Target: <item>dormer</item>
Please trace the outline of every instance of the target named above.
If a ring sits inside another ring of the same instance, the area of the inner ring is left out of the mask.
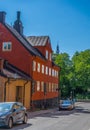
[[[51,61],[52,57],[51,59],[52,55],[52,51],[51,44],[49,36],[31,36],[27,37],[27,39],[31,45],[38,49],[45,57],[47,60]]]

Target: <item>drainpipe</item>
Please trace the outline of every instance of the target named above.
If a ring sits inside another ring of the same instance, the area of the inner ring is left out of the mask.
[[[6,87],[9,82],[9,77],[5,83],[4,90],[4,103],[6,100]]]
[[[28,82],[28,80],[24,83],[24,87],[23,96],[23,104],[24,106],[25,96],[25,87]]]

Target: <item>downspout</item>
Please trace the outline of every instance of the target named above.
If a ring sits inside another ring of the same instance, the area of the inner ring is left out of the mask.
[[[25,87],[28,82],[28,80],[24,83],[24,87],[23,96],[23,105],[25,105],[24,100],[25,102]]]
[[[4,90],[4,103],[6,100],[6,87],[8,82],[9,84],[9,77],[5,83]]]

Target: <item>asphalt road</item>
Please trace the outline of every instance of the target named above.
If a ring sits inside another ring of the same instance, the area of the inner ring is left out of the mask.
[[[66,110],[58,111],[58,108],[44,111],[40,112],[42,113],[38,112],[34,113],[29,113],[30,120],[29,118],[28,123],[29,124],[22,124],[14,125],[14,127],[10,130],[90,130],[90,103],[76,103],[76,107],[75,109],[70,111]],[[7,130],[4,128],[0,128],[2,130]]]

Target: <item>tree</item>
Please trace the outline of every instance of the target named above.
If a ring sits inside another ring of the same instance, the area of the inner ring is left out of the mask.
[[[79,52],[81,53],[77,52],[76,52],[72,58],[73,66],[74,70],[75,78],[77,80],[76,83],[77,81],[76,87],[76,91],[80,93],[84,93],[85,94],[88,90],[90,87],[90,50],[89,49],[87,50]]]
[[[54,60],[57,65],[60,66],[61,70],[60,71],[60,83],[61,95],[62,97],[66,97],[70,95],[70,85],[68,75],[70,71],[71,67],[71,62],[68,54],[66,53],[60,53],[62,54],[54,55]]]
[[[69,97],[71,92],[75,95],[76,94],[80,94],[85,95],[85,94],[87,95],[90,90],[90,49],[87,50],[79,52],[77,50],[73,56],[71,60],[69,56],[67,53],[63,53],[59,54],[53,53],[53,59],[55,63],[59,66],[60,66],[61,70],[60,71],[60,83],[61,97]]]

